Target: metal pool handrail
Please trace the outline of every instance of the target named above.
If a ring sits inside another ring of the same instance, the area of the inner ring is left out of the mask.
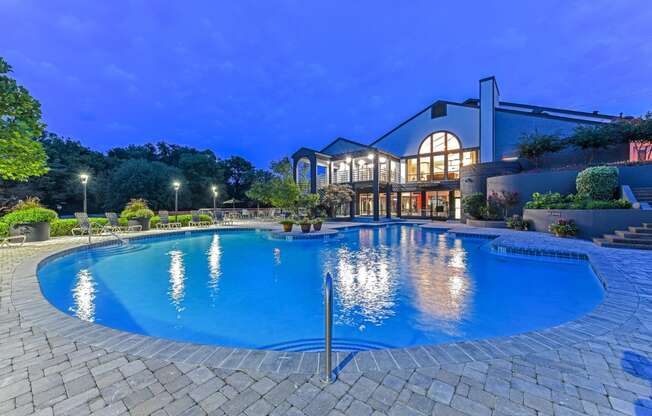
[[[325,345],[324,380],[325,383],[332,383],[334,379],[332,368],[332,319],[333,309],[332,305],[333,297],[332,278],[330,273],[327,273],[324,282],[324,293],[325,315]]]

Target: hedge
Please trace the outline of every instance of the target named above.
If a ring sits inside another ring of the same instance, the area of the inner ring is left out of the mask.
[[[53,221],[50,225],[50,234],[52,237],[67,236],[72,235],[71,230],[79,226],[77,219],[58,219]],[[109,221],[105,218],[89,218],[91,223],[96,223],[102,225],[106,225]]]
[[[594,200],[581,195],[570,194],[566,195],[562,195],[559,193],[553,193],[549,192],[544,194],[536,193],[532,194],[532,200],[525,204],[525,209],[572,209],[579,210],[586,209],[590,210],[595,209],[627,209],[632,208],[632,204],[628,201],[624,199],[608,200]]]
[[[576,180],[576,186],[578,194],[593,200],[612,200],[615,196],[619,180],[619,172],[616,167],[606,166],[601,166],[597,167],[592,167],[585,169],[578,174]]]

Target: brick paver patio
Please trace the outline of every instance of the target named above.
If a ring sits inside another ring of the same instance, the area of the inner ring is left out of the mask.
[[[493,243],[503,251],[531,254],[587,256],[606,287],[605,302],[587,316],[557,328],[493,340],[351,355],[337,354],[343,367],[335,384],[323,385],[317,372],[320,356],[297,353],[257,353],[247,350],[200,347],[126,334],[76,320],[55,310],[40,297],[34,273],[36,262],[50,253],[80,245],[81,240],[65,240],[0,250],[0,415],[86,415],[151,415],[406,415],[652,415],[652,253],[599,248],[587,242],[558,239],[543,234],[488,230],[472,230],[461,227],[458,233],[501,234]]]

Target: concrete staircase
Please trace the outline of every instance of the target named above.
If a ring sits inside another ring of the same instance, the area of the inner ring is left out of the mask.
[[[593,243],[603,247],[620,248],[633,249],[652,250],[652,223],[645,223],[640,227],[628,227],[628,231],[615,231],[613,235],[605,235],[604,238],[595,238]]]
[[[652,206],[652,187],[638,187],[634,188],[634,186],[631,190],[638,202],[651,204]]]

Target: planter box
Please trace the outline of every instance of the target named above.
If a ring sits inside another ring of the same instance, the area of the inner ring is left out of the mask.
[[[533,231],[548,232],[548,227],[551,223],[555,223],[559,219],[573,220],[577,224],[579,231],[577,237],[585,239],[600,238],[607,234],[612,234],[617,230],[626,230],[631,226],[640,226],[645,222],[652,222],[652,210],[628,209],[579,210],[524,209],[523,219],[531,221]]]
[[[44,241],[49,240],[50,236],[50,222],[40,222],[38,223],[18,224],[11,227],[9,231],[11,236],[26,235],[26,242],[33,242]]]
[[[466,221],[467,225],[476,227],[485,228],[507,228],[505,221],[487,220],[477,220],[468,218]]]
[[[141,225],[142,229],[142,231],[146,231],[150,230],[150,222],[151,224],[150,218],[135,218],[133,219],[128,221],[128,223],[137,225]]]

